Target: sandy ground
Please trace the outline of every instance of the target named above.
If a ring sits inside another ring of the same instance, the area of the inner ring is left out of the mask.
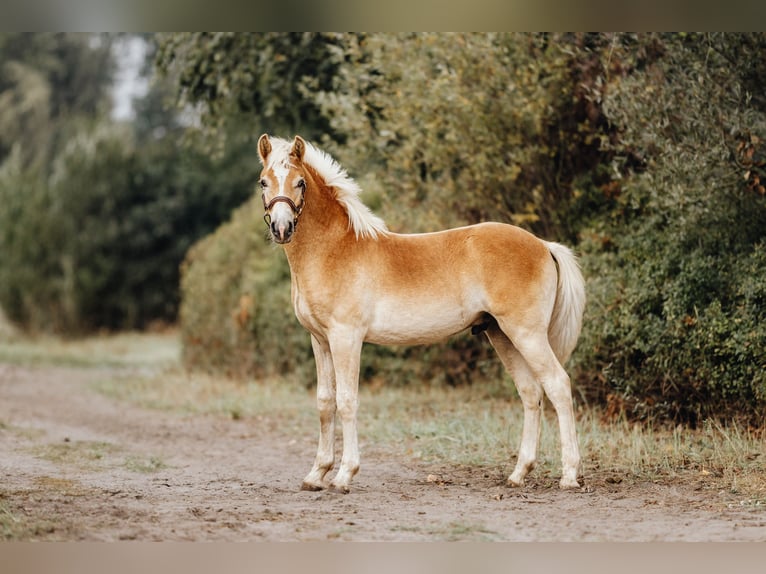
[[[766,514],[762,506],[749,505],[732,494],[693,482],[629,484],[611,483],[609,477],[587,477],[581,491],[560,492],[552,479],[534,479],[521,489],[506,488],[502,471],[433,465],[367,445],[363,452],[362,469],[350,494],[299,491],[301,481],[313,460],[316,436],[288,436],[277,419],[249,418],[238,420],[208,415],[186,415],[144,409],[104,397],[91,389],[91,382],[110,373],[91,369],[49,367],[31,368],[0,364],[0,513],[8,538],[28,540],[101,541],[135,540],[144,541],[433,541],[437,540],[516,541],[766,541]]]

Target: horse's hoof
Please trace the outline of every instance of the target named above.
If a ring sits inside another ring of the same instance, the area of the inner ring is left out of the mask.
[[[322,485],[318,485],[304,481],[301,486],[301,490],[304,491],[312,491],[314,492],[324,490],[324,486]]]
[[[510,475],[512,476],[509,476],[506,482],[507,486],[515,488],[518,488],[524,486],[524,478],[517,478],[513,476],[515,475]]]
[[[331,490],[342,494],[348,494],[350,491],[350,486],[346,485],[341,485],[331,484],[330,487]]]
[[[564,490],[575,489],[579,489],[580,485],[576,479],[567,479],[561,478],[559,485],[560,489]]]

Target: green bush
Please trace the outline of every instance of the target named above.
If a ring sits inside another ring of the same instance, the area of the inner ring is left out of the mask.
[[[48,247],[56,239],[51,237],[52,229],[49,219],[48,210],[51,200],[47,189],[38,173],[24,170],[18,148],[0,167],[0,270],[0,302],[9,320],[27,325],[45,325],[50,321],[58,324],[63,310],[52,304],[61,289],[60,281],[41,281],[41,276],[58,271],[59,263]]]
[[[347,38],[344,55],[347,65],[341,68],[332,91],[316,93],[336,132],[348,134],[346,143],[334,151],[343,164],[361,176],[368,170],[374,174],[363,181],[368,192],[380,196],[391,227],[404,232],[428,231],[487,220],[511,222],[551,239],[574,241],[584,214],[590,217],[610,200],[600,188],[612,179],[607,169],[609,154],[600,144],[612,131],[600,107],[602,67],[600,55],[608,49],[608,42],[599,35],[461,34],[417,33],[413,34],[382,34]]]
[[[761,425],[766,404],[766,332],[763,300],[766,269],[763,265],[766,234],[766,200],[753,184],[759,166],[742,155],[758,156],[766,126],[764,114],[742,88],[749,61],[740,53],[733,68],[729,55],[747,47],[735,37],[671,36],[641,38],[645,50],[649,44],[662,55],[642,70],[611,85],[605,108],[612,119],[624,126],[617,158],[636,153],[644,158],[645,169],[627,172],[615,210],[593,227],[581,243],[590,296],[583,337],[576,355],[579,389],[594,400],[635,417],[698,423],[708,417],[735,417]]]
[[[268,241],[262,218],[263,208],[259,198],[254,198],[234,212],[232,218],[215,232],[197,243],[189,252],[182,266],[180,321],[184,363],[189,367],[236,376],[265,375],[296,370],[310,372],[311,350],[309,335],[297,322],[291,306],[289,269],[283,253]]]

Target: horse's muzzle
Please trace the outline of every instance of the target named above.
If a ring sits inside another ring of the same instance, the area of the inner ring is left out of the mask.
[[[274,242],[280,244],[285,244],[291,241],[294,230],[294,222],[284,222],[278,223],[272,220],[270,227],[270,229]]]

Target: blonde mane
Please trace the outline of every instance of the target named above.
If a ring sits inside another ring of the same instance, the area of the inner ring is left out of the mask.
[[[345,210],[349,219],[349,226],[354,232],[357,238],[367,237],[376,239],[380,233],[387,233],[388,229],[384,221],[373,213],[359,198],[360,189],[358,185],[337,162],[327,153],[306,142],[306,146],[303,161],[315,170],[329,188],[333,190],[335,198]],[[292,142],[271,136],[272,152],[269,158],[268,167],[273,167],[277,165],[289,165]]]

